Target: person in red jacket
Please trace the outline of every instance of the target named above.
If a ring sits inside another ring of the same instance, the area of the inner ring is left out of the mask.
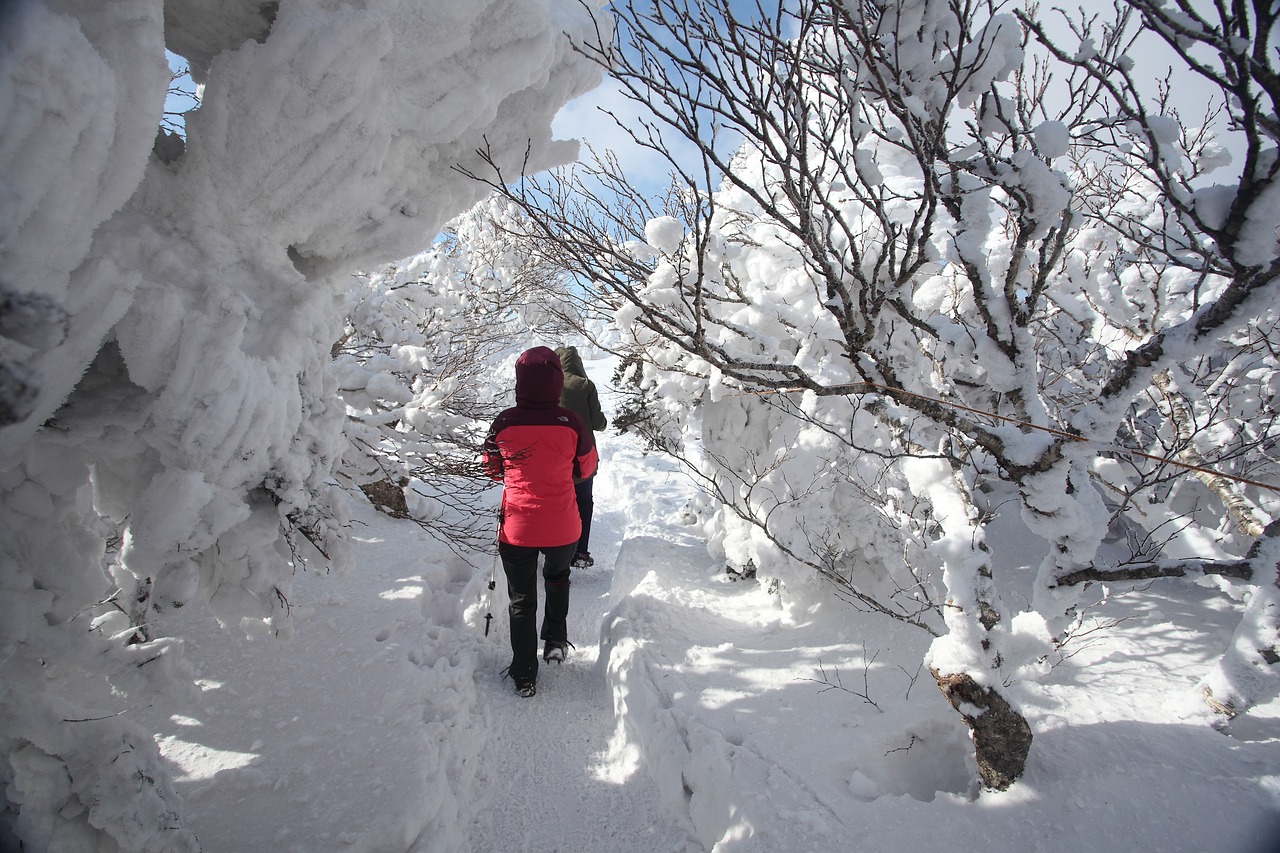
[[[521,697],[535,695],[538,668],[537,643],[537,566],[539,554],[544,556],[545,603],[541,636],[545,643],[543,660],[563,661],[567,646],[567,620],[570,570],[581,529],[574,484],[576,480],[593,475],[598,460],[591,431],[577,414],[559,405],[564,379],[562,364],[554,351],[542,346],[527,350],[516,360],[515,405],[497,415],[483,444],[482,465],[489,476],[504,483],[500,514],[498,546],[509,588],[512,659],[509,672]]]

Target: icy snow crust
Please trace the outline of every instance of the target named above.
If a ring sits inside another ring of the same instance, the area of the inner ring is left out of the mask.
[[[493,566],[483,558],[468,566],[413,526],[362,509],[355,558],[368,570],[358,578],[308,575],[298,583],[299,630],[292,643],[245,643],[209,624],[192,637],[202,692],[196,703],[158,705],[151,714],[189,821],[206,851],[392,851],[589,850],[613,853],[640,851],[889,851],[950,849],[967,853],[1021,853],[1028,850],[1269,852],[1280,801],[1280,707],[1274,699],[1232,724],[1231,739],[1208,727],[1195,684],[1234,628],[1233,609],[1216,590],[1157,584],[1098,616],[1139,615],[1082,643],[1040,683],[1013,687],[1037,737],[1028,773],[1011,791],[976,798],[968,732],[919,666],[929,637],[891,620],[866,618],[833,601],[770,593],[763,583],[729,581],[690,519],[697,497],[679,470],[611,432],[601,435],[593,545],[597,566],[573,573],[569,636],[577,647],[565,665],[543,667],[536,697],[522,700],[500,673],[509,660],[502,583],[491,601],[484,588]],[[1039,557],[1016,516],[992,524],[993,551],[1034,563]],[[608,376],[606,364],[587,360],[590,375]],[[484,613],[495,613],[491,635],[484,637]]]
[[[327,369],[351,272],[421,250],[447,219],[477,202],[483,189],[453,169],[478,163],[476,149],[487,146],[502,168],[536,170],[573,159],[576,145],[551,140],[551,120],[564,102],[596,84],[600,72],[573,53],[570,37],[596,31],[590,8],[573,0],[408,0],[163,3],[159,0],[21,0],[5,4],[0,22],[0,168],[0,287],[27,300],[42,300],[44,328],[0,341],[0,361],[20,366],[37,391],[22,419],[1,429],[0,754],[7,809],[0,817],[36,848],[194,850],[154,743],[133,721],[64,704],[89,681],[99,687],[97,701],[111,701],[103,680],[138,699],[165,689],[190,692],[182,641],[159,627],[134,634],[134,626],[189,603],[248,635],[288,634],[293,561],[347,567],[345,500],[327,480],[344,447],[335,378]],[[188,53],[204,87],[202,107],[187,117],[185,141],[157,136],[169,78],[165,46]],[[118,542],[86,521],[91,486],[94,510],[124,529]],[[104,553],[119,595],[96,610],[104,591]]]

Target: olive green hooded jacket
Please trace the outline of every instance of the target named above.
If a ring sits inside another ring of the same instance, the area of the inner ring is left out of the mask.
[[[586,425],[596,432],[606,429],[608,421],[602,412],[596,387],[586,375],[582,360],[575,346],[566,346],[554,350],[560,359],[564,372],[564,384],[561,396],[560,405],[578,414]]]

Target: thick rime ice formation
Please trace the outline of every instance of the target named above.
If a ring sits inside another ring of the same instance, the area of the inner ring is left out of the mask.
[[[488,147],[499,164],[517,173],[568,161],[577,148],[551,140],[550,122],[563,102],[595,85],[599,73],[572,51],[571,38],[596,29],[587,6],[570,0],[395,0],[202,3],[189,0],[18,0],[5,6],[0,27],[0,165],[0,281],[6,322],[0,326],[0,528],[0,780],[7,793],[1,827],[38,846],[90,845],[108,837],[125,850],[191,849],[151,736],[123,718],[92,712],[112,691],[135,696],[187,683],[180,639],[163,635],[155,623],[173,609],[202,597],[222,622],[256,633],[284,631],[292,566],[321,552],[341,566],[344,508],[325,480],[341,450],[342,415],[327,368],[350,271],[420,250],[448,218],[476,202],[484,189],[454,170]],[[165,48],[186,57],[203,89],[202,106],[187,117],[185,139],[158,132],[169,80]],[[98,514],[120,526],[103,530]]]

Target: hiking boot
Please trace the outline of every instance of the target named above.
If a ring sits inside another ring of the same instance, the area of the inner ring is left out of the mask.
[[[543,659],[547,662],[554,662],[561,663],[566,659],[568,648],[572,645],[565,640],[547,640],[544,649]]]
[[[515,688],[517,695],[523,698],[528,698],[536,695],[536,680],[517,680],[515,683]]]
[[[594,565],[594,560],[589,552],[578,552],[574,557],[572,563],[572,567],[579,568],[589,567]]]

